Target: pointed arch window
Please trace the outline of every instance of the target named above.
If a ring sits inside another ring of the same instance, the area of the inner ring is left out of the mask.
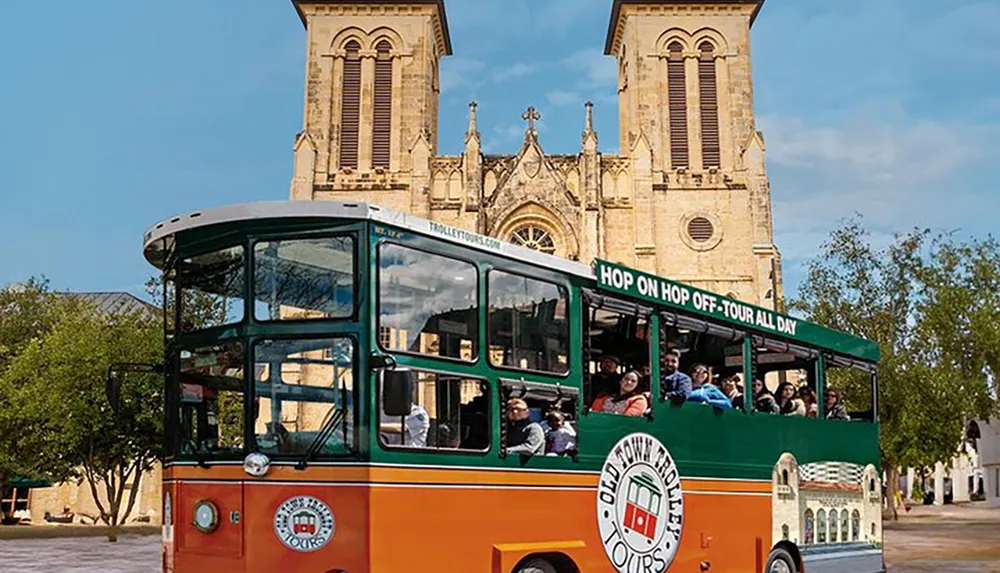
[[[689,166],[686,75],[682,44],[675,41],[668,46],[667,72],[668,86],[668,103],[671,153],[670,161],[673,168],[685,168]]]
[[[388,41],[382,39],[376,47],[375,73],[373,95],[373,124],[372,161],[373,167],[389,168],[390,158],[391,128],[392,120],[392,105],[393,71],[392,47]]]
[[[360,44],[353,39],[345,46],[346,54],[344,65],[342,83],[341,114],[339,157],[339,164],[340,168],[358,169],[360,114],[361,72]]]
[[[721,166],[720,137],[717,82],[715,56],[715,47],[711,42],[705,41],[700,44],[699,49],[701,54],[699,60],[699,85],[703,164],[705,168]]]

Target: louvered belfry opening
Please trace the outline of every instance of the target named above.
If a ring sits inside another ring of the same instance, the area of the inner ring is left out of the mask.
[[[712,43],[705,41],[699,47],[701,54],[699,62],[700,109],[701,123],[703,164],[705,168],[720,167],[721,163],[717,82],[715,56],[715,48]]]
[[[668,97],[671,158],[671,164],[673,168],[689,167],[686,81],[685,64],[683,56],[683,48],[679,42],[673,42],[668,47]]]
[[[353,40],[345,46],[346,52],[343,75],[342,88],[340,136],[339,155],[339,165],[341,169],[345,168],[358,169],[359,145],[361,82],[361,70],[360,47],[359,43]]]
[[[375,73],[373,99],[373,127],[372,160],[373,167],[379,167],[388,168],[390,163],[390,151],[391,131],[393,66],[391,54],[391,46],[388,41],[383,40],[376,45],[377,55],[375,66]]]

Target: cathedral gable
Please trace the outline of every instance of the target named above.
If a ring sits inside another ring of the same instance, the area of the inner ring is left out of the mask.
[[[544,153],[535,137],[528,135],[520,151],[511,162],[512,167],[504,173],[497,183],[496,189],[487,199],[486,206],[490,214],[490,219],[495,220],[494,214],[506,213],[524,203],[533,202],[549,205],[570,221],[570,215],[580,204],[579,199],[572,193],[565,178]]]

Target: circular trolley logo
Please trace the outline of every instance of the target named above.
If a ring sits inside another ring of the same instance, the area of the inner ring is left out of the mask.
[[[619,573],[661,573],[667,570],[677,553],[683,524],[683,503],[680,478],[676,465],[665,446],[654,437],[643,433],[634,433],[620,440],[611,450],[602,468],[597,505],[599,528],[603,545],[610,560]]]
[[[284,545],[293,550],[303,552],[309,552],[317,550],[327,544],[335,532],[335,520],[331,509],[321,500],[308,496],[297,496],[287,500],[279,506],[275,514],[274,527],[277,535]]]

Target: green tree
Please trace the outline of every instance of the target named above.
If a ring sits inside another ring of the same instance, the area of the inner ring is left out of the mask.
[[[810,320],[875,341],[881,346],[882,358],[878,368],[880,387],[878,416],[881,424],[881,462],[889,481],[889,496],[895,495],[900,467],[925,467],[951,458],[958,450],[967,419],[984,415],[993,407],[986,375],[996,327],[987,325],[979,310],[959,308],[977,298],[977,291],[988,283],[982,277],[1000,274],[995,245],[989,242],[958,246],[945,236],[931,240],[928,230],[917,230],[898,236],[885,248],[873,247],[870,235],[857,218],[832,233],[818,257],[809,263],[807,275],[792,306]],[[830,383],[842,388],[850,406],[863,408],[870,404],[870,382],[866,376],[847,371],[830,371]],[[992,318],[1000,310],[994,299],[985,313]],[[982,254],[973,265],[965,256],[971,252]],[[863,397],[866,404],[849,402],[854,397]],[[962,282],[953,279],[964,272],[969,277]]]
[[[72,469],[63,455],[50,455],[40,447],[45,442],[40,421],[19,414],[23,404],[15,398],[15,387],[2,384],[3,374],[15,358],[33,341],[45,335],[72,302],[53,295],[45,278],[31,278],[27,282],[8,286],[0,289],[0,491],[10,477],[61,479],[69,475]]]
[[[161,326],[141,313],[106,315],[87,305],[80,304],[62,314],[47,334],[31,341],[9,365],[0,384],[13,392],[12,399],[23,405],[14,412],[17,419],[33,422],[32,431],[45,439],[40,454],[61,459],[79,479],[87,482],[100,512],[99,519],[109,526],[109,541],[116,541],[119,530],[133,510],[143,473],[150,470],[159,456],[162,440],[162,377],[152,374],[130,374],[122,392],[122,408],[119,416],[113,411],[106,395],[106,377],[110,365],[117,362],[161,362],[163,354]]]

